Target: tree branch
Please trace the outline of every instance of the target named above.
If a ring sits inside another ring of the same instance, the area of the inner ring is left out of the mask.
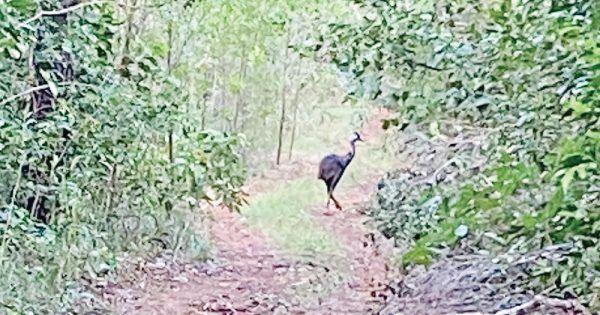
[[[13,95],[1,101],[0,102],[0,106],[2,106],[14,100],[32,93],[46,89],[50,87],[50,85],[46,84],[38,86],[34,87],[33,87],[26,90],[15,95]],[[83,86],[90,86],[89,84],[85,84],[73,82],[62,82],[55,85],[60,86],[78,85]]]
[[[26,95],[39,91],[49,88],[49,84],[44,84],[44,85],[33,87],[15,95],[11,96],[4,100],[0,102],[0,106],[4,105],[14,100]]]
[[[32,22],[41,18],[45,16],[54,16],[61,15],[77,10],[86,6],[94,5],[98,4],[107,3],[116,3],[113,1],[100,0],[94,1],[85,2],[59,10],[55,10],[45,11],[43,10],[39,12],[32,17],[21,23],[17,26],[21,28],[26,26]]]
[[[416,66],[435,71],[444,71],[447,69],[444,69],[428,65],[424,63],[418,62],[413,61],[415,60],[405,60],[405,63],[414,69]]]

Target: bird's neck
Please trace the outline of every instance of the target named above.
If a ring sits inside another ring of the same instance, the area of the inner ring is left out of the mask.
[[[356,147],[355,142],[356,144],[357,139],[355,139],[350,142],[351,146],[351,150],[348,154],[349,156],[349,160],[353,160],[352,159],[355,155],[356,151]]]

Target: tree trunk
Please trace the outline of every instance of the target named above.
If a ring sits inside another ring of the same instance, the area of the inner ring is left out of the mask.
[[[223,86],[222,82],[216,81],[215,86],[216,89],[213,99],[212,113],[212,117],[215,121],[215,126],[224,130],[227,128],[226,123],[224,118],[219,116],[219,110],[223,110],[225,102],[225,96],[223,92]],[[216,71],[215,73],[221,77],[225,77],[225,73],[224,58],[222,54],[218,60],[216,67]],[[219,91],[217,96],[216,90]]]
[[[169,21],[167,27],[168,42],[167,63],[167,74],[170,75],[171,73],[172,62],[173,52],[173,25],[172,21]],[[169,169],[170,178],[171,184],[173,184],[174,170],[173,166],[174,162],[174,150],[173,127],[170,125],[168,133],[168,156],[171,167]],[[165,209],[168,215],[170,216],[173,206],[168,199],[165,203]]]
[[[126,20],[126,27],[125,38],[119,62],[120,66],[125,67],[128,65],[124,64],[124,58],[128,57],[130,50],[130,46],[133,35],[133,22],[135,14],[137,4],[137,0],[133,0],[132,2],[126,1],[126,9],[125,7],[127,17]]]
[[[167,73],[170,74],[171,72],[171,68],[173,44],[173,26],[171,21],[169,21],[168,26],[168,41],[167,64]],[[168,133],[168,154],[170,163],[173,164],[174,162],[174,150],[173,135],[173,131],[171,127]]]
[[[238,121],[240,112],[243,105],[244,99],[244,89],[242,88],[240,89],[234,111],[233,125],[233,129],[234,131],[238,131]],[[246,75],[247,61],[247,59],[244,52],[241,57],[240,60],[240,81],[244,80]]]
[[[297,126],[297,115],[299,100],[299,96],[301,91],[304,87],[304,83],[301,83],[294,96],[294,98],[291,104],[293,107],[293,114],[292,129],[290,143],[288,155],[288,160],[292,160],[292,155],[293,147],[295,139],[295,135]]]
[[[206,129],[206,120],[208,113],[208,109],[209,103],[213,106],[214,109],[216,102],[216,96],[217,74],[217,67],[213,65],[212,74],[212,82],[208,97],[205,97],[202,112],[202,129]],[[210,101],[208,100],[209,96],[210,97]]]
[[[276,159],[276,164],[279,165],[280,163],[282,149],[283,135],[283,131],[285,122],[286,110],[286,91],[287,85],[286,81],[287,71],[287,62],[289,50],[288,48],[289,42],[289,28],[287,34],[285,44],[285,48],[284,46],[285,52],[283,62],[282,81],[281,98],[281,113],[279,125],[278,140],[277,152]]]
[[[206,115],[207,111],[208,101],[206,96],[201,96],[203,97],[199,98],[198,102],[201,103],[202,108],[201,115],[201,129],[204,130],[206,129]]]
[[[55,151],[39,157],[38,164],[22,163],[21,174],[25,180],[47,188],[46,191],[37,190],[27,196],[24,207],[30,211],[31,216],[46,224],[50,223],[53,209],[59,208],[58,200],[50,204],[51,197],[54,192],[50,187],[50,179],[55,167],[63,165],[70,155],[65,152],[61,153],[70,143],[71,133],[68,129],[62,127],[62,138]],[[31,82],[36,86],[42,86],[50,83],[40,74],[44,71],[57,73],[57,80],[54,84],[58,84],[75,80],[75,67],[71,53],[62,50],[58,58],[47,60],[40,55],[44,49],[42,42],[45,34],[42,30],[36,33],[36,39],[30,50],[29,63]],[[48,115],[55,110],[55,103],[58,96],[53,93],[51,89],[48,87],[32,93],[30,104],[26,105],[36,123],[47,119]],[[54,22],[48,24],[50,31],[64,39],[68,30],[67,17],[69,12],[48,17],[41,17]],[[62,0],[60,6],[64,9],[77,5],[81,0]],[[60,52],[61,48],[58,44],[55,48]],[[29,151],[26,161],[32,156]],[[52,161],[57,158],[56,162]]]

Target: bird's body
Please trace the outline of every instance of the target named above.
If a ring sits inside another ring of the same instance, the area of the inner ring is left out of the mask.
[[[363,141],[358,133],[355,133],[355,138],[350,142],[351,146],[351,151],[345,155],[341,155],[331,154],[324,157],[319,164],[319,172],[318,179],[323,180],[326,184],[328,195],[328,199],[327,206],[329,206],[330,201],[333,200],[337,209],[341,210],[341,207],[338,201],[332,195],[333,191],[339,182],[346,169],[355,156],[355,143],[358,141]]]

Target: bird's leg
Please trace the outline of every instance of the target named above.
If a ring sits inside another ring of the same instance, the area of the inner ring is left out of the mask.
[[[337,209],[341,211],[342,209],[342,208],[338,201],[334,198],[332,194],[330,196],[331,200],[333,200],[335,205]]]
[[[328,198],[327,204],[326,206],[328,210],[329,208],[329,206],[332,198],[332,194],[333,190],[329,184],[330,183],[326,183],[327,185],[327,190]]]

